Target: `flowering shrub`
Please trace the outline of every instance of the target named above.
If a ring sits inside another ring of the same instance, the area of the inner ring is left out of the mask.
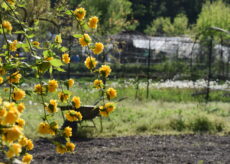
[[[24,163],[30,163],[33,157],[27,151],[32,150],[34,146],[32,141],[24,135],[23,130],[26,123],[21,117],[25,108],[23,101],[25,97],[29,97],[28,93],[32,94],[27,90],[24,90],[21,85],[27,73],[26,69],[34,73],[36,78],[39,79],[39,83],[34,85],[32,93],[40,97],[44,113],[41,122],[38,126],[38,132],[43,135],[50,135],[56,137],[64,137],[65,141],[60,142],[52,140],[56,147],[56,152],[61,154],[75,151],[75,146],[70,140],[72,133],[72,127],[67,127],[61,128],[53,116],[60,111],[63,117],[63,121],[67,120],[71,122],[77,121],[78,122],[84,119],[81,113],[75,110],[81,107],[81,99],[76,95],[72,95],[71,88],[74,84],[74,79],[61,80],[49,79],[47,83],[43,76],[48,72],[52,74],[53,70],[64,72],[62,66],[71,62],[68,49],[62,45],[62,35],[58,34],[52,42],[40,43],[37,41],[31,41],[31,38],[36,38],[33,34],[34,29],[19,19],[17,10],[18,6],[23,7],[23,3],[17,5],[17,0],[1,0],[0,23],[0,32],[4,38],[4,44],[1,49],[0,76],[0,83],[6,85],[8,88],[7,94],[1,95],[0,104],[0,152],[5,155],[4,161],[12,162],[16,158],[20,159]],[[101,98],[97,107],[102,116],[108,116],[115,108],[115,104],[109,101],[116,97],[118,92],[113,88],[107,88],[106,81],[111,72],[110,66],[104,64],[100,67],[98,61],[93,56],[103,53],[104,45],[100,42],[94,42],[89,33],[84,30],[86,26],[90,29],[92,33],[96,32],[99,20],[99,18],[94,16],[86,20],[86,10],[83,8],[78,8],[74,11],[66,9],[64,16],[69,16],[77,23],[81,32],[80,34],[74,34],[73,37],[77,38],[80,45],[88,50],[88,56],[85,61],[85,66],[95,75],[96,79],[91,84],[100,92]],[[25,41],[19,41],[18,40],[10,41],[8,37],[12,34],[20,34],[25,37]],[[24,58],[18,54],[22,51],[32,59],[32,63],[26,62]],[[71,108],[65,112],[60,109],[61,104],[71,106]],[[19,29],[15,27],[12,25],[17,25]],[[53,96],[48,100],[48,96]],[[23,0],[19,2],[25,2]]]

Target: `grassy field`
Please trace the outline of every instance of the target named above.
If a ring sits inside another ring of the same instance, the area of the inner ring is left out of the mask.
[[[100,117],[94,119],[97,128],[89,127],[84,127],[93,125],[92,121],[84,121],[79,128],[79,136],[90,136],[99,137],[121,136],[138,135],[161,134],[173,134],[196,133],[203,133],[203,132],[215,134],[230,134],[230,98],[227,96],[223,96],[225,93],[221,91],[211,93],[211,102],[205,104],[203,96],[195,97],[191,95],[195,91],[191,89],[165,88],[158,89],[156,88],[150,88],[150,95],[149,99],[146,99],[146,93],[145,88],[141,87],[137,90],[135,84],[132,85],[118,82],[117,84],[111,83],[109,84],[117,88],[119,97],[115,101],[119,100],[121,98],[125,98],[124,100],[118,103],[115,111],[107,118],[102,118],[103,126],[103,132],[100,131]],[[31,97],[26,97],[26,106],[27,108],[23,116],[27,123],[25,129],[25,134],[31,138],[36,138],[40,137],[37,132],[37,126],[42,121],[41,114],[43,113],[43,109],[40,103],[40,97],[32,93]],[[79,81],[72,90],[73,94],[81,97],[82,105],[91,105],[95,103],[99,96],[97,90],[93,89],[91,83],[85,80]],[[60,114],[55,116],[59,122],[60,127],[63,122]],[[25,88],[32,88],[33,84],[24,85]],[[46,98],[47,101],[52,96],[58,98],[55,94]],[[7,96],[6,92],[1,94]]]

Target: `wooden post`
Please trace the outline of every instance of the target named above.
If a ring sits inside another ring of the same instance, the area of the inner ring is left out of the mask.
[[[146,97],[148,100],[149,96],[149,86],[150,72],[151,56],[151,39],[149,39],[149,48],[148,61],[147,77],[147,88]]]
[[[208,61],[208,74],[207,83],[206,94],[205,99],[206,103],[208,103],[210,96],[210,83],[212,75],[212,69],[211,71],[212,65],[212,56],[213,40],[213,36],[211,36],[209,43],[209,44],[208,48],[209,46]]]

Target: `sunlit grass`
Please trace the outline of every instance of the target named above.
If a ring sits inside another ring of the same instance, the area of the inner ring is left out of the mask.
[[[83,126],[91,126],[94,124],[89,121],[84,121],[79,128],[79,135],[82,136],[88,135],[96,137],[137,135],[160,134],[171,134],[194,133],[203,132],[219,134],[229,134],[230,130],[230,125],[229,121],[230,117],[229,97],[221,97],[222,92],[215,92],[211,93],[211,98],[218,98],[214,100],[217,100],[206,104],[202,96],[198,98],[190,95],[195,91],[188,89],[180,89],[176,88],[160,89],[152,88],[150,91],[150,95],[149,99],[146,99],[146,92],[145,88],[140,89],[136,93],[135,85],[126,87],[121,84],[116,87],[118,91],[119,98],[115,99],[115,102],[121,98],[125,98],[124,100],[118,103],[115,111],[107,118],[102,118],[103,126],[103,130],[101,133],[100,121],[99,117],[95,118],[94,121],[96,125],[96,128]],[[41,104],[41,97],[33,93],[25,98],[26,109],[22,117],[26,120],[25,134],[30,138],[37,138],[41,136],[37,132],[37,127],[42,120],[42,116],[44,112],[43,106]],[[92,86],[88,81],[78,81],[73,89],[71,89],[72,95],[81,96],[82,105],[93,105],[98,99],[100,97],[98,92]],[[50,98],[58,99],[58,95],[54,93],[44,98],[47,103]],[[62,115],[59,112],[56,116],[60,127],[63,123]],[[36,81],[32,81],[34,82],[24,87],[25,90],[32,89]],[[9,95],[7,91],[0,94],[7,99]]]

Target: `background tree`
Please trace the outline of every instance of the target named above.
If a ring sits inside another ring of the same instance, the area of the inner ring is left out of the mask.
[[[80,5],[85,7],[89,15],[98,15],[100,18],[100,25],[99,29],[98,29],[101,34],[112,34],[120,32],[124,30],[130,30],[130,28],[134,29],[135,27],[135,22],[133,22],[130,15],[132,14],[131,4],[132,3],[127,0],[115,0],[117,1],[111,0],[82,0],[81,4]]]
[[[162,35],[169,36],[174,36],[185,35],[188,31],[188,19],[186,15],[184,14],[179,14],[174,18],[173,22],[171,22],[169,17],[163,18],[165,17],[160,17],[155,20],[153,20],[151,25],[147,26],[146,30],[144,32],[149,35],[162,36]]]

